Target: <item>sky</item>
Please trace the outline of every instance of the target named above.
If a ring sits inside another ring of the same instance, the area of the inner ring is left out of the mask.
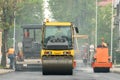
[[[50,0],[43,0],[43,9],[44,19],[49,19],[50,21],[54,21],[56,19],[53,19],[53,16],[50,8],[49,3]]]

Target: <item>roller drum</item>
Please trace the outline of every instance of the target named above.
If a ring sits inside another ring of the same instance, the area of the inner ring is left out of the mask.
[[[58,74],[63,75],[72,75],[72,71],[73,67],[72,64],[73,66],[73,61],[71,56],[44,56],[42,60],[42,63],[43,67],[42,65],[43,72],[42,70],[44,76],[45,75],[50,75],[54,74],[55,75],[60,75]]]

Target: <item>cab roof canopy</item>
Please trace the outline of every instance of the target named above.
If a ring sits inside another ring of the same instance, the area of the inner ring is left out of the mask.
[[[44,25],[49,26],[71,26],[73,24],[70,22],[45,22]]]
[[[40,24],[25,24],[21,26],[21,28],[26,29],[41,29],[42,27],[42,25]]]

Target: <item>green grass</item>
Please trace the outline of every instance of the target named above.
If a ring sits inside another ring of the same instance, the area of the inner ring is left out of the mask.
[[[0,68],[4,68],[4,67],[0,65]]]

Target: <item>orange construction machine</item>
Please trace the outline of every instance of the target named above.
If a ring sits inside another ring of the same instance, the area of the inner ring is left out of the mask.
[[[96,49],[96,52],[93,58],[92,67],[93,67],[93,71],[96,72],[109,72],[111,67],[112,67],[112,62],[110,60],[109,51],[108,53],[108,48],[107,47],[103,48],[105,47],[100,47]]]

